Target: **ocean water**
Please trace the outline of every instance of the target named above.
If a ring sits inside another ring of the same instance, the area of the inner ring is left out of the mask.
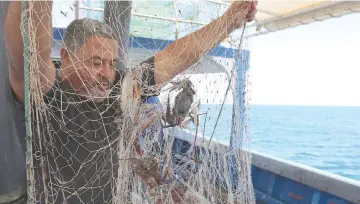
[[[360,107],[322,107],[300,106],[250,106],[249,119],[250,148],[259,152],[267,154],[310,166],[346,177],[360,181]],[[232,112],[232,105],[225,105],[220,118],[214,132],[214,139],[228,142],[230,133]],[[207,136],[211,136],[221,105],[202,105],[201,110],[204,112],[208,111],[205,130],[201,129]],[[202,126],[205,121],[205,116],[201,116],[201,120]]]

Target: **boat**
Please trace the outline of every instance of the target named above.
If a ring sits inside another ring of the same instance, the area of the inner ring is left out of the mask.
[[[252,178],[257,204],[360,204],[360,182],[300,164],[274,157],[248,149],[252,156]],[[360,11],[360,2],[340,1],[295,2],[291,1],[287,2],[279,1],[282,6],[274,6],[274,3],[270,1],[260,1],[259,8],[260,16],[258,21],[249,26],[254,32],[247,37],[254,37],[268,33],[290,28],[297,26],[344,15]],[[150,56],[153,51],[163,48],[173,41],[153,38],[142,37],[136,36],[130,36],[128,44],[130,49],[130,54],[136,58],[135,61],[140,61]],[[175,143],[180,145],[186,148],[178,148],[173,151],[187,151],[193,141],[194,133],[188,130],[183,130],[178,128],[174,128],[175,136]],[[209,59],[204,59],[211,61],[211,58],[231,58],[237,50],[233,48],[218,46],[208,54]],[[64,31],[64,27],[54,28],[54,49],[52,55],[53,62],[60,60],[59,53],[60,44]],[[228,71],[225,69],[220,70],[221,64],[207,63],[203,63],[212,66],[206,70],[213,73],[222,73]],[[132,15],[137,17],[146,16],[150,18],[163,19],[158,16],[148,14],[134,13]],[[229,1],[206,0],[206,2],[212,2],[221,5],[229,5]],[[89,10],[102,11],[103,8],[78,7],[78,9]],[[246,57],[244,63],[238,67],[247,69],[250,58]],[[251,50],[241,50],[247,55],[251,55]],[[192,23],[202,25],[202,22],[189,22]],[[174,19],[168,19],[162,18],[166,21],[171,21]],[[225,148],[230,144],[222,144]],[[74,15],[79,18],[79,13]]]

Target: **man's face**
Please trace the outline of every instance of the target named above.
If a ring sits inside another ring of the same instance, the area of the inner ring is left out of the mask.
[[[69,69],[63,73],[68,73],[67,79],[69,79],[74,89],[78,95],[96,102],[101,102],[109,95],[111,87],[115,80],[116,66],[118,54],[117,44],[116,40],[99,37],[89,37],[86,43],[73,54],[69,54],[67,59],[63,59],[63,64],[62,69]]]

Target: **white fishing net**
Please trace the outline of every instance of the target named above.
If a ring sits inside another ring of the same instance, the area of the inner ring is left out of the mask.
[[[154,68],[147,59],[164,49],[172,41],[199,29],[219,17],[229,6],[210,2],[194,1],[134,1],[131,7],[126,8],[122,7],[122,11],[131,10],[130,31],[121,26],[121,17],[112,19],[112,31],[108,27],[88,21],[77,24],[72,29],[84,33],[82,40],[88,41],[84,27],[101,37],[93,39],[92,44],[78,52],[68,48],[69,56],[63,54],[56,67],[59,74],[52,89],[44,94],[44,70],[39,68],[44,64],[40,55],[42,51],[38,44],[40,27],[66,27],[75,17],[97,19],[104,22],[104,2],[88,1],[53,3],[52,26],[41,23],[41,15],[49,10],[45,3],[39,4],[27,0],[27,8],[23,12],[22,28],[24,40],[26,68],[28,62],[29,74],[24,77],[30,80],[25,83],[25,95],[30,103],[25,113],[30,114],[28,119],[27,154],[28,203],[244,203],[248,204],[255,203],[251,180],[251,156],[245,149],[248,143],[247,118],[247,53],[235,51],[246,46],[243,30],[236,31],[215,50],[206,53],[190,68],[169,83],[153,86],[149,82],[149,70]],[[126,68],[117,71],[122,80],[109,81],[93,73],[97,66],[118,66],[112,59],[119,58]],[[116,48],[111,47],[111,42],[101,40],[104,35],[111,36],[112,32],[119,38],[120,32],[124,32],[130,36],[126,53],[115,51],[124,49],[123,41],[119,41]],[[60,57],[58,47],[66,44],[64,36],[71,34],[65,32],[60,39],[53,39],[53,55]],[[106,8],[118,14],[117,2]],[[99,85],[111,87],[109,91],[99,91]],[[80,38],[69,36],[73,43]],[[173,53],[181,55],[181,50],[174,50]],[[87,46],[77,41],[74,45]],[[74,86],[78,86],[80,90],[75,93]],[[214,43],[209,41],[209,47]]]

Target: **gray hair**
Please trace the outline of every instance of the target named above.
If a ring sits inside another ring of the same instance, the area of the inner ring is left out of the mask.
[[[85,19],[79,19],[72,21],[66,29],[63,41],[66,48],[71,51],[76,51],[76,49],[81,47],[86,43],[88,38],[92,36],[94,36],[112,39],[116,39],[116,37],[111,27],[107,24],[98,20],[91,19],[87,18],[83,18]]]

